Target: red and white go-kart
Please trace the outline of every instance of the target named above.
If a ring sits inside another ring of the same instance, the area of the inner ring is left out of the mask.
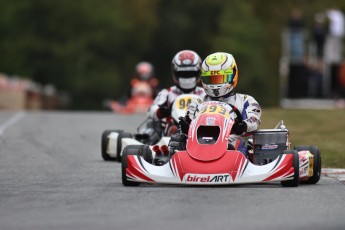
[[[122,183],[126,186],[137,186],[141,183],[175,184],[196,185],[224,185],[269,182],[280,182],[283,187],[297,187],[300,182],[314,184],[319,181],[321,173],[321,159],[320,152],[316,146],[297,146],[290,150],[289,133],[282,121],[273,129],[262,129],[253,133],[247,138],[248,150],[247,156],[235,148],[230,146],[228,141],[235,119],[242,119],[240,114],[236,107],[220,102],[204,102],[197,117],[191,123],[185,147],[181,148],[174,145],[153,146],[153,148],[146,145],[129,145],[124,148],[122,155]],[[165,159],[163,163],[156,160]]]

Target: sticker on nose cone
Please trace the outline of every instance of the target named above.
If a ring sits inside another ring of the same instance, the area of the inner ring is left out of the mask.
[[[204,184],[202,183],[209,184],[213,184],[222,183],[220,184],[230,183],[230,178],[231,178],[229,174],[186,174],[183,179],[183,182],[187,183],[196,184]]]

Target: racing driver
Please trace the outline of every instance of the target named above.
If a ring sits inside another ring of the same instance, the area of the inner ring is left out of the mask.
[[[202,64],[202,72],[201,81],[207,95],[204,99],[204,101],[215,101],[224,102],[232,105],[236,107],[242,115],[243,121],[236,120],[233,126],[229,140],[229,147],[231,146],[247,155],[247,146],[244,145],[243,136],[245,133],[257,130],[260,124],[261,110],[259,103],[251,96],[244,94],[236,93],[235,90],[238,80],[238,70],[236,62],[234,58],[231,54],[223,52],[219,52],[208,55]],[[187,135],[191,120],[195,118],[198,111],[198,107],[201,101],[193,100],[189,105],[186,116],[180,118],[179,124],[182,133]]]
[[[136,86],[143,82],[148,84],[150,87],[153,96],[156,96],[157,92],[158,85],[159,83],[158,79],[154,76],[154,68],[152,64],[148,62],[144,61],[140,61],[136,66],[135,70],[135,74],[130,82],[131,84],[132,91],[135,91]]]
[[[153,103],[149,109],[148,114],[149,118],[146,122],[146,129],[139,133],[144,133],[149,134],[150,140],[146,143],[150,144],[154,144],[159,141],[162,135],[157,135],[157,132],[151,132],[154,130],[149,127],[155,127],[163,125],[163,119],[167,121],[167,124],[171,116],[172,105],[177,96],[184,94],[194,94],[200,96],[200,98],[204,98],[206,94],[203,88],[197,85],[200,80],[201,74],[201,59],[199,55],[195,52],[191,50],[182,50],[175,55],[172,60],[172,77],[175,84],[167,89],[164,89],[159,92]],[[171,127],[172,129],[167,131],[166,135],[170,136],[172,134],[177,132],[178,127]]]

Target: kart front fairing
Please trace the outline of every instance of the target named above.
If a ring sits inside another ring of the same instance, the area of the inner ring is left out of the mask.
[[[289,154],[283,154],[269,164],[258,166],[251,163],[241,152],[233,150],[227,150],[219,160],[204,162],[193,159],[186,151],[177,152],[164,166],[155,166],[145,161],[141,155],[131,155],[127,156],[128,167],[126,171],[126,175],[129,180],[139,182],[177,184],[214,185],[235,184],[289,180],[294,176],[294,169],[292,163],[293,159],[293,155]]]
[[[167,163],[161,166],[156,166],[145,161],[143,157],[139,154],[127,155],[127,165],[126,174],[128,180],[139,182],[158,183],[186,184],[201,185],[219,185],[261,182],[290,180],[294,175],[293,154],[282,154],[272,162],[265,165],[255,165],[248,160],[240,151],[234,150],[227,150],[228,140],[234,120],[230,115],[231,111],[218,104],[207,103],[200,111],[198,116],[191,124],[187,141],[186,150],[176,152]]]

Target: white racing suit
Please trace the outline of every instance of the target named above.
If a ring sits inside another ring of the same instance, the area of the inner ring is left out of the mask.
[[[171,114],[167,117],[159,118],[157,115],[158,110],[162,107],[169,108],[171,109],[173,103],[178,96],[184,94],[194,94],[200,96],[200,98],[204,98],[206,94],[203,88],[197,86],[189,91],[183,91],[176,86],[169,87],[171,88],[161,90],[158,94],[150,107],[148,111],[148,119],[138,128],[138,132],[142,134],[146,134],[149,136],[149,140],[146,143],[151,145],[157,143],[162,136],[163,133],[169,135],[177,131],[173,131],[168,127],[171,120]]]
[[[260,106],[256,100],[251,96],[243,94],[235,93],[226,97],[212,98],[209,96],[204,97],[204,101],[218,101],[233,105],[239,110],[242,116],[243,120],[247,126],[247,132],[252,132],[257,130],[260,124],[261,112],[262,112]],[[245,154],[247,153],[243,135],[239,135],[231,134],[229,138],[229,143],[233,145],[237,149]],[[189,114],[190,119],[194,119],[196,117],[198,110],[198,106],[202,103],[201,101],[193,100],[188,107],[187,114]]]
[[[158,94],[153,103],[149,109],[148,114],[149,117],[154,119],[156,120],[160,119],[157,116],[157,112],[160,107],[163,106],[171,108],[171,107],[177,96],[184,94],[194,94],[200,96],[200,98],[204,98],[206,94],[203,88],[198,86],[190,91],[183,91],[181,90],[176,86],[169,87],[171,88],[161,90]]]

